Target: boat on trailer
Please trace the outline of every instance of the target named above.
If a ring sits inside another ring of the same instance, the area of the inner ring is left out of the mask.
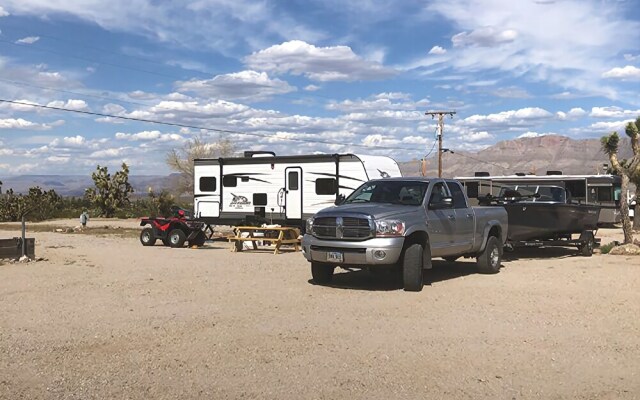
[[[552,185],[530,184],[504,186],[497,197],[489,195],[481,200],[481,204],[501,206],[507,210],[509,225],[507,236],[507,246],[512,248],[517,247],[569,246],[576,246],[582,255],[591,256],[596,242],[595,237],[600,211],[600,206],[572,203],[570,196],[564,187]],[[572,235],[580,235],[577,239]]]

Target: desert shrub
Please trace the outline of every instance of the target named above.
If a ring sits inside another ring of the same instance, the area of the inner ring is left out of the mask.
[[[614,241],[607,244],[603,245],[600,246],[600,250],[602,254],[608,254],[611,250],[613,248],[619,245],[620,243],[616,241]]]

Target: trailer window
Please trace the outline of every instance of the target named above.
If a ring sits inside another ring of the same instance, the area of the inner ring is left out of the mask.
[[[289,171],[288,174],[288,185],[289,185],[288,189],[291,190],[299,190],[299,182],[298,176],[299,176],[297,171]]]
[[[267,204],[267,194],[265,193],[254,193],[253,196],[253,202],[254,206],[266,206]]]
[[[613,201],[611,187],[597,187],[597,200],[601,202],[606,201]]]
[[[215,192],[217,189],[217,181],[216,177],[200,177],[199,184],[200,191],[205,192]]]
[[[315,183],[316,189],[316,194],[321,195],[332,195],[336,194],[336,180],[333,178],[318,178]]]
[[[224,176],[223,179],[223,186],[226,187],[236,187],[237,185],[237,177],[235,176]]]
[[[470,198],[478,198],[479,196],[479,183],[477,182],[466,182],[465,185],[467,192],[467,196]]]

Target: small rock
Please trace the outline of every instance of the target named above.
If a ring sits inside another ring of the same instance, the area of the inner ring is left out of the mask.
[[[24,255],[25,256],[21,256],[18,260],[18,262],[23,263],[27,263],[31,261],[31,260],[28,256]]]
[[[56,227],[55,232],[60,232],[58,233],[63,232],[63,229],[59,228],[58,228],[57,229]]]

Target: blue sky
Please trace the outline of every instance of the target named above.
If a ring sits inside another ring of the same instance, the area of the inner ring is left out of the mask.
[[[19,174],[88,174],[99,164],[116,168],[127,161],[133,174],[166,174],[165,153],[199,134],[214,143],[222,136],[232,140],[238,150],[272,150],[281,155],[346,152],[390,155],[399,161],[420,159],[433,148],[436,123],[423,112],[433,110],[456,110],[455,118],[445,120],[444,147],[474,152],[503,140],[551,134],[565,135],[577,139],[601,137],[640,115],[640,0],[453,0],[443,1],[339,0],[269,1],[229,0],[170,1],[130,0],[4,0],[0,2],[0,99],[18,102],[186,125],[192,128],[160,125],[39,108],[20,104],[0,103],[0,176]]]

